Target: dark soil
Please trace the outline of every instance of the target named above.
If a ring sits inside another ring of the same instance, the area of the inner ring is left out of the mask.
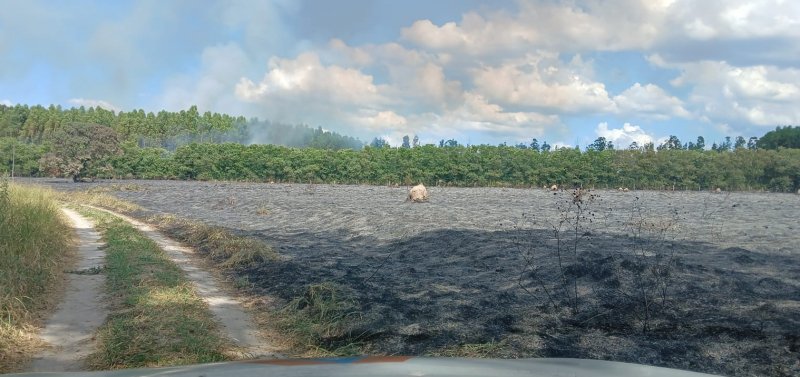
[[[584,213],[577,231],[568,223],[557,235],[553,230],[572,201],[571,192],[490,188],[431,188],[429,203],[407,203],[405,188],[349,186],[155,181],[125,182],[139,184],[143,190],[113,193],[147,208],[147,213],[171,213],[261,238],[275,247],[285,258],[242,271],[262,294],[289,300],[303,295],[309,284],[335,282],[360,307],[361,318],[350,325],[350,333],[372,353],[424,355],[472,344],[496,344],[489,356],[510,357],[579,357],[633,362],[729,375],[800,375],[800,225],[796,218],[800,205],[799,195],[758,193],[636,192],[596,191],[594,200],[582,204]],[[86,189],[111,182],[77,184],[39,180],[63,190]],[[557,265],[560,239],[564,277]],[[353,339],[326,339],[331,347]]]

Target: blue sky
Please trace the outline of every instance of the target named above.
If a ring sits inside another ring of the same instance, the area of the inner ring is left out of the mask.
[[[528,142],[532,137],[558,145],[586,145],[601,135],[621,146],[659,140],[675,134],[685,143],[701,135],[710,143],[726,136],[759,136],[778,125],[800,124],[800,1],[573,0],[487,1],[457,0],[419,1],[318,0],[230,1],[0,1],[0,103],[57,104],[64,106],[101,106],[116,110],[179,110],[194,104],[205,110],[322,127],[369,140],[380,135],[396,145],[404,135],[418,135],[424,143],[452,138],[471,143]]]

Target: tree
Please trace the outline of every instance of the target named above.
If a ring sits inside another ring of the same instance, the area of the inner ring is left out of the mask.
[[[530,149],[532,149],[536,151],[538,151],[540,150],[540,146],[538,140],[535,138],[533,138],[530,144]]]
[[[703,136],[698,136],[697,141],[695,145],[695,149],[701,151],[705,149],[705,141]]]
[[[787,127],[778,127],[773,131],[768,132],[758,140],[758,147],[765,149],[777,149],[781,147],[786,148],[800,148],[800,127],[785,126]]]
[[[630,150],[639,150],[640,147],[636,141],[632,141],[628,148]]]
[[[370,144],[371,147],[376,148],[382,148],[386,147],[387,148],[391,146],[389,144],[385,139],[377,137],[373,139],[373,140]]]
[[[594,142],[587,147],[588,150],[601,151],[605,150],[607,147],[606,137],[598,137]]]
[[[721,152],[724,151],[730,151],[732,148],[733,144],[730,136],[726,136],[724,141],[719,145],[717,151]]]
[[[49,174],[60,176],[70,177],[76,182],[87,176],[96,174],[100,170],[110,168],[105,160],[109,157],[120,154],[118,133],[109,127],[96,124],[78,123],[69,123],[52,134],[49,140],[52,145],[51,151],[40,158],[40,166],[42,170]]]
[[[541,151],[545,152],[549,152],[551,150],[551,146],[545,141],[543,141],[541,147]]]
[[[404,135],[402,141],[402,148],[409,148],[411,147],[410,143],[410,139],[408,135]]]
[[[734,149],[744,149],[747,143],[745,139],[741,136],[737,136],[735,139],[734,145]]]
[[[747,144],[747,148],[750,150],[755,150],[757,149],[758,141],[759,139],[756,137],[750,137]]]
[[[670,135],[668,139],[658,147],[658,150],[678,150],[682,149],[682,146],[680,140],[676,137],[678,136]]]
[[[420,146],[419,137],[416,135],[414,135],[413,142],[412,146],[413,145],[415,148]]]

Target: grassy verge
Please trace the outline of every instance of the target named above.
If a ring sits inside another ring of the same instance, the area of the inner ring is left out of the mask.
[[[63,277],[63,272],[72,254],[71,232],[54,199],[55,193],[45,188],[12,184],[2,179],[0,188],[0,373],[15,371],[43,345],[36,335],[36,325],[42,314],[46,313],[52,304],[54,293],[58,291],[57,284]]]
[[[109,369],[179,365],[230,360],[229,345],[219,333],[217,326],[205,303],[198,297],[180,269],[170,261],[161,249],[151,240],[123,221],[111,215],[97,211],[81,210],[84,214],[95,220],[106,241],[106,267],[108,290],[111,300],[111,313],[107,322],[100,330],[98,351],[89,357],[89,365],[94,369]]]

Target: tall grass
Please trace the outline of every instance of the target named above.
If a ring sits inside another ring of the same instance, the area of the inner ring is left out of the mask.
[[[0,373],[16,369],[39,345],[34,326],[39,315],[49,304],[47,298],[60,278],[71,251],[71,232],[62,217],[52,191],[46,188],[13,184],[4,179],[0,179]]]

